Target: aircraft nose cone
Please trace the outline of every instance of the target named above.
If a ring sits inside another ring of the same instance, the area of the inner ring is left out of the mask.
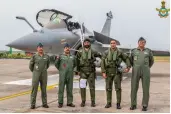
[[[20,46],[21,48],[21,43],[19,41],[15,40],[15,41],[8,43],[6,46],[18,49]]]
[[[21,50],[35,50],[38,40],[40,40],[41,36],[39,33],[32,33],[30,34],[25,36],[13,41],[6,45],[6,46],[14,48]]]
[[[18,49],[19,49],[23,50],[21,49],[26,48],[27,39],[23,38],[21,38],[16,40],[15,40],[6,45],[6,46]]]

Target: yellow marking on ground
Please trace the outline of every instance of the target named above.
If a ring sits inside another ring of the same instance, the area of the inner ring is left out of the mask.
[[[13,98],[24,95],[32,93],[31,92],[31,90],[27,91],[26,91],[14,94],[8,96],[0,97],[0,101],[9,99]],[[54,85],[47,86],[47,90],[50,90],[56,87],[58,84],[54,84]],[[74,82],[78,82],[79,79],[74,79]],[[39,86],[38,91],[40,91],[40,87]]]
[[[157,62],[170,62],[170,56],[154,56],[154,61]]]
[[[27,91],[26,91],[14,94],[8,96],[0,97],[0,101],[9,99],[13,98],[24,95],[32,93],[31,92],[31,90]],[[50,90],[57,86],[59,84],[55,84],[53,85],[47,86],[47,90]],[[39,86],[38,91],[40,91],[40,87]]]

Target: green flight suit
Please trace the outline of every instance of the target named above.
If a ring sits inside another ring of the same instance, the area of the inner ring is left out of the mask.
[[[147,107],[148,105],[149,99],[149,95],[150,79],[150,69],[152,66],[154,62],[153,54],[151,50],[147,48],[145,48],[145,49],[141,51],[139,48],[136,48],[132,50],[130,56],[131,65],[133,66],[132,72],[131,83],[131,106],[136,105],[137,105],[137,92],[139,87],[139,83],[140,77],[142,81],[143,93],[142,105]]]
[[[96,74],[95,65],[94,63],[96,59],[95,57],[100,57],[101,59],[101,54],[95,51],[90,48],[87,52],[85,49],[80,49],[77,54],[77,71],[80,72],[80,80],[82,79],[86,79],[89,85],[91,100],[91,101],[95,103],[95,84]],[[85,88],[81,88],[80,86],[81,96],[82,101],[86,101],[86,86]]]
[[[106,73],[107,78],[105,79],[106,83],[106,89],[107,99],[107,103],[111,103],[112,101],[112,96],[113,82],[114,80],[116,95],[117,99],[117,103],[120,103],[121,101],[121,87],[122,73],[120,73],[118,72],[118,68],[120,64],[122,61],[122,60],[126,62],[127,67],[131,67],[130,61],[128,56],[116,48],[115,50],[111,50],[110,48],[104,52],[101,63],[101,69],[102,73]]]
[[[36,102],[36,98],[39,84],[40,81],[40,85],[41,91],[42,101],[43,105],[46,105],[47,103],[47,95],[46,91],[47,83],[47,69],[49,68],[50,62],[49,56],[47,54],[43,54],[43,56],[38,55],[40,54],[37,54],[33,55],[30,61],[29,68],[31,71],[32,73],[33,71],[32,80],[32,85],[31,100],[31,105],[34,106],[35,106]]]
[[[58,97],[58,102],[59,104],[63,104],[64,90],[66,84],[67,98],[67,104],[71,104],[73,101],[73,91],[72,93],[73,87],[73,82],[74,68],[76,65],[76,60],[74,56],[70,55],[67,55],[63,54],[58,57],[60,58],[57,58],[55,62],[55,66],[59,71],[59,82]]]

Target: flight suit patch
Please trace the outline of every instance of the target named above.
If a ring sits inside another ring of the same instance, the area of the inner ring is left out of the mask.
[[[139,51],[134,52],[137,54],[139,54]]]
[[[36,68],[38,71],[38,66],[36,64]]]
[[[66,68],[66,64],[64,62],[63,67]]]
[[[137,60],[139,58],[136,56],[134,56],[134,60]]]

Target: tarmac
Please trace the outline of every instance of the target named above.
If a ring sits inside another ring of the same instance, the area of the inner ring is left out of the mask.
[[[122,113],[143,113],[141,104],[142,100],[142,84],[140,80],[139,86],[137,104],[137,109],[133,111],[129,110],[130,106],[131,76],[131,72],[124,74],[122,85],[122,100],[121,105],[122,109],[116,109],[116,99],[115,90],[113,89],[112,107],[107,109],[103,107],[106,105],[106,99],[105,82],[100,73],[100,68],[97,69],[96,92],[96,107],[90,107],[91,103],[89,90],[87,86],[87,99],[85,108],[80,107],[81,99],[80,95],[78,79],[80,77],[76,76],[74,78],[74,86],[73,93],[74,99],[73,103],[77,106],[73,108],[66,106],[66,92],[64,98],[64,108],[58,108],[58,80],[59,78],[57,69],[52,64],[48,70],[48,78],[47,97],[49,108],[43,108],[42,106],[41,95],[40,90],[37,95],[36,109],[30,109],[30,103],[31,81],[32,74],[29,70],[28,66],[29,60],[20,59],[16,60],[12,59],[0,59],[0,66],[1,64],[0,73],[0,113],[14,113],[12,112],[19,113],[109,113],[113,112]],[[151,70],[150,93],[150,98],[149,102],[148,113],[170,113],[170,62],[155,62]]]

